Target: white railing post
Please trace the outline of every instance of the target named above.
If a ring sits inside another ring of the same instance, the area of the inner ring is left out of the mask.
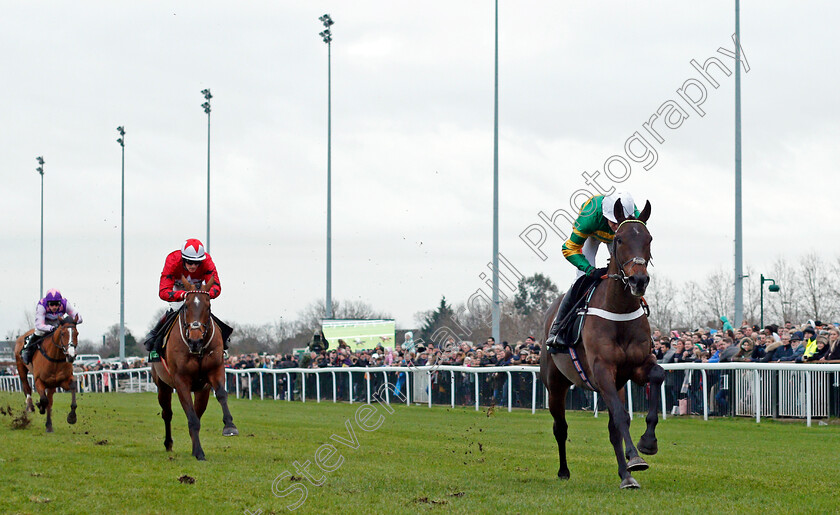
[[[631,382],[628,380],[625,386],[625,391],[626,389],[628,408],[629,418],[632,422],[633,416],[633,399],[631,386]]]
[[[536,372],[532,371],[531,370],[532,378],[532,414],[535,414],[536,404],[536,393],[537,389],[536,387],[537,383]]]
[[[451,406],[454,410],[455,404],[455,372],[450,370],[451,397]]]
[[[349,403],[353,405],[353,380],[352,371],[348,369],[348,377],[349,399]]]
[[[335,372],[336,371],[330,371],[332,378],[333,402],[336,403],[337,401],[337,386]]]
[[[708,406],[708,377],[705,369],[701,369],[702,382],[703,386],[703,402],[704,416],[704,420],[708,420],[709,407]]]
[[[507,394],[508,400],[508,412],[512,412],[512,377],[510,372],[506,371],[507,376],[508,396]]]
[[[665,381],[663,381],[660,386],[660,393],[662,413],[662,419],[667,421],[667,412],[666,414],[667,409],[666,398]]]
[[[805,371],[806,377],[806,411],[807,427],[811,427],[812,409],[812,390],[811,371],[807,370]]]
[[[760,377],[760,370],[754,370],[755,377],[754,382],[754,406],[756,417],[756,423],[760,423],[761,413],[761,400]]]
[[[475,376],[475,407],[476,411],[480,411],[479,402],[479,395],[480,391],[479,382],[479,374],[478,372],[474,372]]]
[[[428,387],[427,385],[428,391],[428,407],[431,408],[432,406],[432,390],[431,375],[431,371],[426,371],[427,375],[428,383],[427,381]],[[408,382],[408,376],[406,376],[406,385]]]
[[[594,390],[593,395],[593,405],[594,417],[598,418],[598,392]]]

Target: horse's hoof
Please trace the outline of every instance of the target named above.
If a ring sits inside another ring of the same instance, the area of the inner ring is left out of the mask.
[[[639,489],[640,487],[639,483],[631,476],[629,476],[623,480],[620,485],[620,489]]]
[[[68,424],[75,424],[77,421],[77,417],[75,412],[70,412],[67,417],[67,420]]]
[[[564,480],[569,480],[570,478],[570,473],[567,469],[566,471],[560,470],[557,475],[559,479]]]
[[[237,428],[235,427],[224,427],[222,435],[225,436],[237,436],[239,433]]]
[[[46,413],[46,408],[44,407],[40,407],[39,405],[39,412],[42,416],[43,415]]]
[[[202,453],[199,455],[195,456],[198,461],[206,461],[205,455]]]
[[[630,459],[627,464],[627,469],[632,472],[639,471],[648,470],[649,466],[642,457],[637,456]]]
[[[46,433],[53,433],[54,431],[52,427],[46,427]]]
[[[651,444],[649,444],[640,440],[637,446],[638,451],[646,455],[655,455],[658,451],[658,445],[656,440],[653,440]]]

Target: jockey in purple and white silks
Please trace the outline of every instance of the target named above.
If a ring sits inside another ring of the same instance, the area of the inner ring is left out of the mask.
[[[31,335],[21,351],[21,355],[25,364],[30,364],[38,341],[43,335],[52,331],[60,324],[60,320],[65,314],[69,316],[78,324],[82,323],[82,318],[80,314],[70,302],[65,298],[61,294],[58,289],[50,289],[47,293],[44,298],[39,301],[36,306],[35,319],[35,333]]]

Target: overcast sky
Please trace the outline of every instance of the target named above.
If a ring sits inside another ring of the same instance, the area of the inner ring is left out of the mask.
[[[126,326],[136,334],[143,333],[162,304],[156,293],[164,257],[189,237],[206,238],[206,122],[200,90],[212,89],[210,252],[218,266],[223,290],[213,311],[228,321],[253,324],[294,319],[305,305],[325,296],[327,100],[327,54],[318,17],[327,11],[334,18],[332,54],[333,293],[335,299],[360,299],[396,317],[398,327],[413,327],[415,312],[433,308],[442,295],[457,303],[485,285],[480,277],[492,257],[493,89],[493,2],[356,0],[349,2],[4,2],[0,26],[3,72],[0,84],[0,175],[3,191],[0,268],[0,333],[24,329],[24,311],[33,311],[39,292],[40,183],[35,156],[45,158],[44,287],[59,287],[86,317],[80,336],[97,341],[120,314],[120,153],[115,127],[126,126],[125,184]],[[733,50],[734,1],[681,2],[500,1],[499,109],[500,251],[526,276],[540,271],[565,288],[575,273],[560,255],[561,238],[548,230],[541,260],[519,237],[526,228],[568,204],[573,192],[585,186],[581,173],[600,171],[600,185],[632,191],[640,205],[650,199],[655,273],[677,280],[700,279],[715,269],[732,270],[734,247],[734,76],[711,70],[721,86],[712,88],[689,63],[716,56],[732,71],[735,62],[716,50]],[[837,93],[840,7],[836,2],[742,1],[741,42],[750,70],[742,75],[744,264],[762,272],[779,256],[795,259],[810,249],[838,256],[836,174],[840,155]],[[603,164],[612,154],[626,157],[625,142],[636,130],[647,136],[659,156],[649,171],[633,161],[630,176],[618,185],[603,177]],[[642,126],[668,100],[680,103],[688,115],[675,130],[658,125],[664,143],[655,142]],[[688,79],[700,79],[708,91],[699,116],[676,92]]]

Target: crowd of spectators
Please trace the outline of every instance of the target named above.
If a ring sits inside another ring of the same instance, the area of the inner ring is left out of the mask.
[[[824,324],[818,320],[798,325],[788,322],[782,326],[771,324],[762,329],[757,326],[745,325],[738,329],[728,328],[724,330],[698,330],[681,333],[673,331],[668,335],[662,335],[660,331],[655,331],[652,336],[655,354],[659,363],[700,362],[704,363],[731,362],[823,362],[840,360],[840,330],[836,324]]]
[[[291,354],[264,355],[256,354],[247,354],[229,357],[226,363],[227,367],[236,369],[259,368],[291,368],[360,367],[391,366],[400,367],[430,365],[490,366],[527,365],[539,365],[540,344],[533,337],[529,337],[512,345],[505,341],[497,344],[491,336],[486,342],[476,344],[466,341],[456,343],[453,337],[442,346],[427,346],[422,343],[415,343],[409,332],[406,341],[395,348],[379,345],[370,350],[354,350],[343,340],[338,340],[336,348],[328,349],[310,345],[300,358]]]

